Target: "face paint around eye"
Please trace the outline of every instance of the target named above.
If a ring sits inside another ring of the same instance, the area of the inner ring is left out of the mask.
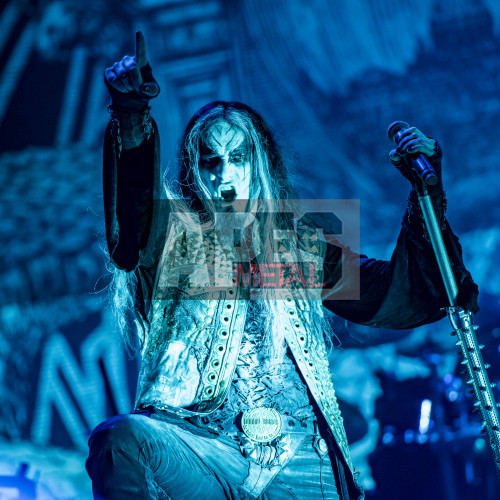
[[[217,156],[211,156],[203,157],[202,155],[200,162],[200,169],[203,168],[209,170],[211,170],[217,167],[221,160],[221,158]]]
[[[230,156],[229,161],[230,161],[235,164],[241,164],[247,161],[248,157],[246,150],[245,151],[237,152],[236,151]]]
[[[250,193],[251,171],[249,160],[247,141],[243,132],[240,128],[223,121],[219,121],[212,124],[204,134],[200,157],[199,170],[200,176],[211,197],[225,204],[230,204],[236,200],[244,200],[249,198]]]

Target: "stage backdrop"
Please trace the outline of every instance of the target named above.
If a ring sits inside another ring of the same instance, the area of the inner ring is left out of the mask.
[[[500,272],[494,257],[500,252],[500,172],[498,158],[500,111],[500,3],[493,0],[332,1],[328,0],[87,0],[5,0],[0,9],[0,498],[90,499],[90,482],[85,473],[86,443],[91,429],[106,417],[132,409],[138,360],[125,356],[108,300],[109,269],[105,254],[101,162],[102,135],[109,117],[102,70],[126,53],[133,54],[135,29],[141,29],[147,38],[149,58],[162,91],[152,105],[162,139],[163,166],[169,179],[176,177],[176,147],[184,126],[198,107],[214,99],[240,100],[254,107],[270,123],[284,149],[301,196],[314,199],[352,198],[361,200],[361,250],[372,257],[389,258],[403,218],[409,186],[388,162],[387,126],[394,120],[404,120],[439,140],[445,155],[443,176],[448,199],[450,223],[461,238],[465,261],[480,288],[479,336],[493,381],[500,379]],[[331,365],[356,465],[371,499],[461,499],[494,498],[500,495],[484,440],[478,437],[479,420],[471,415],[472,403],[462,382],[456,349],[446,320],[411,332],[375,331],[331,318],[342,345],[332,352]]]

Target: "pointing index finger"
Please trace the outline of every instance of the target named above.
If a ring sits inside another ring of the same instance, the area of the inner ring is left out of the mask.
[[[146,44],[144,36],[141,31],[136,31],[136,60],[138,68],[142,68],[147,65]]]

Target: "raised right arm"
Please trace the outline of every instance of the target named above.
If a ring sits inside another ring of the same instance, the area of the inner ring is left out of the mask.
[[[159,204],[161,180],[158,130],[150,115],[149,100],[157,95],[159,90],[147,60],[145,42],[142,33],[138,32],[136,36],[136,57],[126,56],[105,71],[105,81],[111,96],[112,102],[110,109],[112,118],[106,131],[104,145],[103,166],[104,200],[107,240],[110,259],[119,268],[132,272],[139,264],[141,252],[150,245],[155,236],[154,222],[159,208]]]

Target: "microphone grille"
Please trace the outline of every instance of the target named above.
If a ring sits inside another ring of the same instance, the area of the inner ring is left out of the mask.
[[[411,126],[407,123],[403,121],[393,121],[389,126],[387,132],[388,137],[390,141],[394,141],[394,138],[396,134],[400,131],[410,127]]]

